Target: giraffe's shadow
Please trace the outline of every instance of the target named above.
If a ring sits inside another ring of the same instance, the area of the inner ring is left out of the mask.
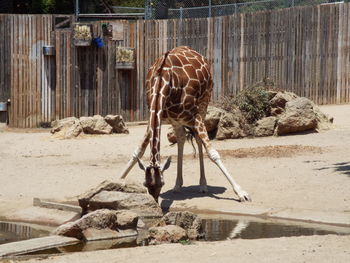
[[[175,200],[176,201],[180,201],[187,200],[195,198],[211,197],[216,199],[220,199],[231,200],[239,202],[239,200],[234,198],[220,197],[216,195],[221,194],[228,190],[224,187],[216,186],[207,186],[209,192],[205,193],[201,193],[199,185],[191,185],[193,186],[188,186],[182,187],[180,191],[175,193],[173,190],[169,190],[159,195],[162,199],[161,203],[160,205],[164,212],[167,212]]]

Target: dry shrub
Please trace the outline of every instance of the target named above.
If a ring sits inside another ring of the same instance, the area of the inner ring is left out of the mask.
[[[270,93],[269,91],[274,89],[274,85],[272,81],[267,78],[264,80],[244,89],[237,94],[237,96],[231,95],[223,96],[219,101],[215,103],[215,107],[216,106],[229,112],[233,112],[239,109],[242,113],[245,118],[247,124],[254,124],[258,120],[263,118],[269,115],[270,109],[269,101],[270,99]]]

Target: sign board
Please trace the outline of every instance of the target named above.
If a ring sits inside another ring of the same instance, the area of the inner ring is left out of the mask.
[[[124,25],[123,23],[113,22],[112,24],[111,22],[112,28],[112,40],[124,40]]]

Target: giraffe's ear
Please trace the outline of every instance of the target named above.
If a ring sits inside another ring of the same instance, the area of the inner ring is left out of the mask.
[[[140,168],[140,169],[145,171],[146,170],[146,166],[145,165],[141,159],[137,158],[138,164]]]
[[[169,168],[171,161],[171,156],[169,156],[165,163],[161,166],[161,172],[163,172]]]

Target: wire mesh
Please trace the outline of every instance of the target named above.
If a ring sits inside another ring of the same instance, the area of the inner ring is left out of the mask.
[[[230,0],[179,0],[175,1],[163,0],[145,0],[145,19],[171,19],[176,18],[180,19],[187,18],[194,18],[230,15],[240,13],[253,12],[298,6],[307,5],[316,5],[318,4],[334,2],[334,0],[264,0],[260,1]]]

